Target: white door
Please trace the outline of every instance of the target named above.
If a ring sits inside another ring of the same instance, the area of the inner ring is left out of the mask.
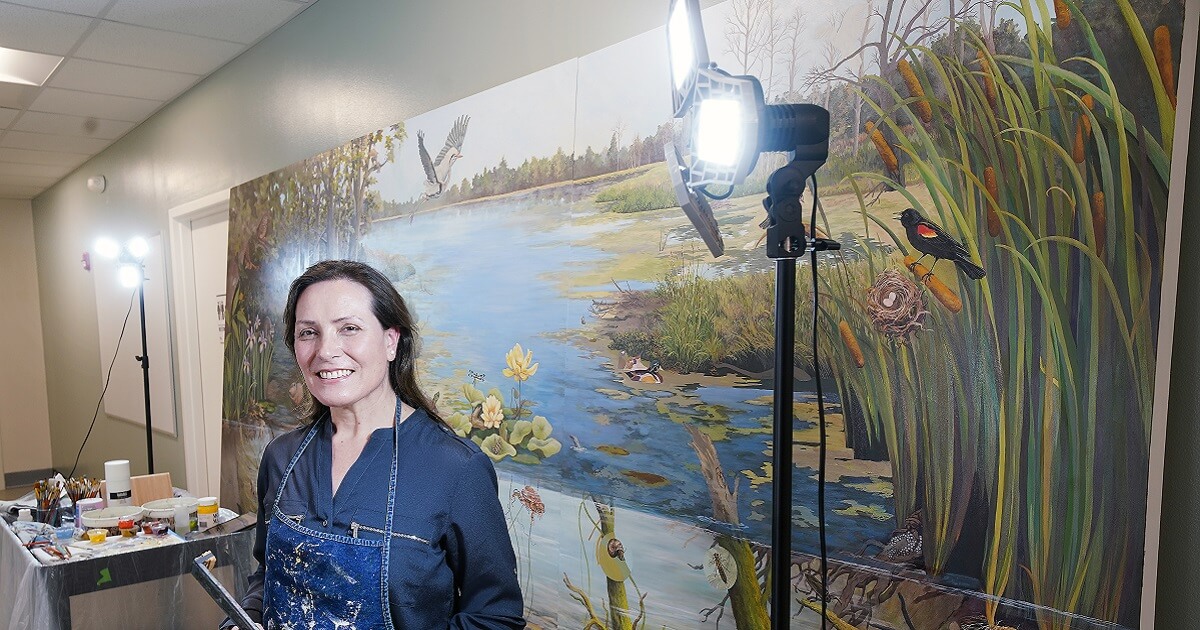
[[[228,215],[224,213],[191,221],[191,231],[193,264],[197,334],[203,413],[202,420],[208,494],[215,497],[220,488],[222,415],[223,338],[228,246]]]

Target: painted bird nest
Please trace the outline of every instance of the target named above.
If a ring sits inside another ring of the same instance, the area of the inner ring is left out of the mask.
[[[889,269],[878,275],[873,286],[867,289],[867,312],[876,328],[886,336],[902,343],[910,341],[913,334],[925,328],[922,321],[929,312],[925,310],[919,287],[913,281],[897,270]]]

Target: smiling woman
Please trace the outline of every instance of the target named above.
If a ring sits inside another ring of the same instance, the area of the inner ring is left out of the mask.
[[[259,515],[255,551],[260,568],[251,576],[243,607],[269,627],[289,627],[318,620],[318,627],[401,627],[520,628],[525,626],[513,552],[499,499],[496,475],[490,459],[472,442],[457,436],[438,416],[432,404],[416,385],[414,366],[416,343],[413,320],[402,297],[382,274],[365,264],[349,261],[324,261],[313,266],[292,283],[285,310],[285,342],[292,351],[311,399],[310,424],[272,440],[263,454],[258,480]],[[384,590],[361,589],[363,583],[387,583]]]

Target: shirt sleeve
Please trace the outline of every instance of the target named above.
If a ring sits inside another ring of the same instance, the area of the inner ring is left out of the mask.
[[[522,596],[518,580],[515,556],[498,494],[498,480],[491,460],[482,452],[475,452],[464,464],[450,507],[450,519],[447,546],[447,559],[455,577],[456,589],[459,594],[449,626],[453,630],[500,630],[525,628]]]

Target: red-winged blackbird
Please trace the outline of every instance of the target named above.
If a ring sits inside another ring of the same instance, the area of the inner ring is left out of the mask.
[[[933,256],[935,260],[927,276],[932,275],[938,260],[945,259],[953,261],[968,277],[977,280],[985,276],[984,269],[970,261],[968,250],[950,236],[940,227],[927,219],[914,209],[908,208],[900,214],[901,224],[905,227],[907,239],[916,250],[923,252],[917,263],[927,255]]]

